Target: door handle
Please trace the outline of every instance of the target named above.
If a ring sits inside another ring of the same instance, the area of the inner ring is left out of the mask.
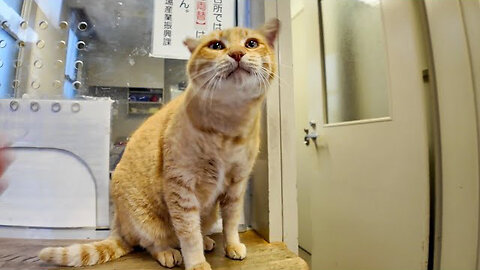
[[[309,129],[305,128],[304,131],[306,135],[305,134],[304,140],[304,144],[309,147],[311,139],[314,143],[316,143],[316,140],[318,136],[315,131],[310,132]]]
[[[316,124],[314,121],[310,121],[310,123],[309,123],[312,128],[312,131],[309,130],[309,128],[304,128],[305,135],[304,138],[304,143],[307,147],[308,146],[310,145],[310,141],[313,141],[316,145],[316,141],[318,137],[318,135],[316,131]]]

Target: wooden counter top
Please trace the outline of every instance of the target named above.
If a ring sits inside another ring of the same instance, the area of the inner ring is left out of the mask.
[[[288,250],[283,243],[267,243],[253,231],[248,231],[240,235],[243,242],[247,247],[247,258],[242,261],[236,261],[228,259],[224,256],[222,238],[220,234],[211,236],[216,242],[216,247],[214,251],[206,254],[207,260],[212,266],[214,270],[234,269],[251,270],[307,270],[308,266],[304,261],[292,252]],[[83,240],[48,240],[10,239],[2,238],[0,241],[0,269],[17,269],[21,270],[34,269],[74,269],[70,267],[57,267],[41,262],[36,256],[39,251],[44,247],[51,246],[60,246],[83,242],[90,242]],[[138,251],[111,262],[90,267],[83,267],[78,269],[112,270],[110,269],[121,270],[138,270],[142,269],[147,270],[157,270],[168,269],[161,267],[146,251]],[[185,269],[181,266],[172,269]]]

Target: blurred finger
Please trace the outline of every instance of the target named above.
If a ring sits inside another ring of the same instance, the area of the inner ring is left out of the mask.
[[[3,139],[5,138],[1,137],[0,137],[0,150],[10,147],[13,144],[9,141]]]
[[[8,182],[5,180],[4,179],[0,179],[0,195],[6,190],[8,186]]]
[[[0,177],[3,175],[9,165],[12,163],[13,159],[6,151],[5,148],[0,148]]]

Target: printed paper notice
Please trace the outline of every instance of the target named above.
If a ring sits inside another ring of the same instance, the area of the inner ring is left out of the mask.
[[[235,0],[155,0],[154,11],[154,19],[152,45],[152,51],[151,56],[155,57],[179,59],[189,59],[190,53],[187,48],[182,43],[187,37],[198,38],[213,30],[229,28],[235,26]]]

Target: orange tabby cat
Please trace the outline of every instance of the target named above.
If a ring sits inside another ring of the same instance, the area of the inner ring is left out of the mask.
[[[111,235],[105,240],[88,244],[79,244],[66,247],[43,249],[38,256],[44,261],[61,265],[76,266],[92,265],[109,261],[129,253],[134,246],[145,247],[162,266],[173,267],[182,263],[182,255],[186,269],[211,269],[204,256],[204,250],[212,250],[216,243],[206,235],[217,218],[218,207],[221,211],[226,255],[232,259],[240,260],[246,257],[246,246],[240,242],[237,230],[242,209],[246,183],[259,150],[259,140],[261,109],[268,86],[276,71],[276,64],[272,46],[279,30],[279,20],[273,19],[257,30],[238,28],[216,31],[197,40],[188,39],[184,42],[192,53],[187,68],[190,82],[185,93],[172,101],[145,122],[133,135],[127,146],[124,154],[113,175],[111,193],[115,207],[115,216]]]

